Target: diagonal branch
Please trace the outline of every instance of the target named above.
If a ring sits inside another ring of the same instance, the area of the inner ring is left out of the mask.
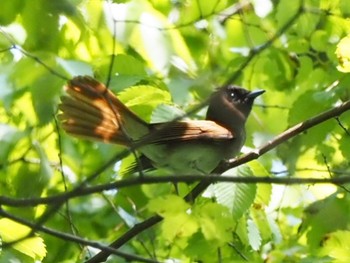
[[[347,101],[342,104],[320,114],[296,125],[288,129],[282,133],[272,140],[268,142],[259,148],[238,158],[229,161],[224,163],[215,170],[216,173],[220,174],[224,172],[229,169],[233,168],[248,162],[259,158],[260,156],[273,149],[282,143],[309,129],[322,123],[332,118],[336,118],[346,111],[350,110],[350,101]],[[185,198],[186,201],[190,201],[190,198],[195,198],[209,186],[209,184],[205,182],[200,182]]]

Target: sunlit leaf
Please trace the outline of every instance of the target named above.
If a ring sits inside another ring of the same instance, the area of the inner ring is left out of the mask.
[[[222,183],[218,183],[209,187],[205,195],[211,195],[216,197],[218,203],[223,205],[230,209],[231,213],[232,211],[233,218],[238,219],[247,211],[252,204],[254,200],[256,193],[257,188],[256,185],[250,184],[242,184]],[[251,175],[251,171],[247,166],[242,168],[234,169],[230,170],[230,174],[234,174],[236,176],[246,176]]]
[[[135,86],[127,89],[122,92],[118,95],[119,99],[121,100],[129,107],[141,117],[149,121],[151,118],[151,114],[157,105],[163,103],[170,103],[170,94],[166,91],[147,85],[141,85],[139,86]]]
[[[29,256],[34,260],[41,260],[45,257],[47,252],[46,247],[42,238],[37,236],[35,237],[26,237],[32,230],[28,227],[23,225],[6,218],[2,218],[0,221],[0,236],[3,243],[8,243],[20,240],[12,245],[13,248],[20,252]],[[22,238],[26,238],[22,240]]]
[[[333,258],[333,262],[341,263],[342,262],[348,262],[350,259],[350,232],[348,231],[337,231],[332,233],[331,233],[325,237],[322,243],[321,255],[329,256],[329,257]]]
[[[178,213],[186,211],[189,207],[189,204],[188,204],[181,198],[177,196],[173,195],[169,195],[164,197],[154,199],[149,202],[148,207],[149,210],[157,213],[163,216],[164,217],[173,216],[177,214]]]
[[[227,242],[231,239],[230,231],[232,230],[233,224],[231,215],[226,207],[219,205],[221,204],[208,203],[195,209],[194,214],[198,216],[198,221],[202,232],[205,238],[210,241],[215,241],[218,247]]]
[[[251,246],[254,250],[258,250],[260,248],[261,244],[261,237],[258,229],[254,222],[252,220],[248,220],[247,224],[248,230],[248,234],[249,242]]]
[[[337,68],[339,71],[344,72],[350,72],[350,37],[348,36],[347,36],[340,41],[337,46],[336,54],[338,58],[339,64]]]
[[[171,241],[175,239],[187,237],[191,237],[198,229],[198,224],[196,220],[191,216],[185,213],[179,213],[169,217],[167,217],[162,224],[162,231],[163,237],[167,240]]]

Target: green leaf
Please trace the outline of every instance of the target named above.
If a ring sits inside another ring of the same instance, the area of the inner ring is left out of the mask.
[[[330,107],[333,100],[329,93],[321,91],[317,92],[310,90],[302,94],[294,103],[290,111],[288,120],[290,126],[295,125],[295,124],[319,113]]]
[[[142,190],[145,195],[149,198],[154,198],[162,196],[168,195],[173,192],[173,185],[169,184],[165,184],[167,185],[142,185]],[[153,174],[151,175],[147,174],[146,176],[153,176]],[[157,176],[156,174],[155,176]]]
[[[320,30],[316,30],[316,31],[312,33],[311,40],[311,47],[317,51],[322,52],[326,51],[328,47],[329,43],[328,42],[328,33],[327,35],[326,31]]]
[[[291,64],[290,59],[283,53],[276,49],[271,49],[265,52],[258,57],[252,67],[245,73],[245,77],[247,82],[254,87],[258,87],[264,89],[269,89],[284,90],[289,88],[289,83],[291,80],[294,73]],[[259,71],[259,74],[255,73]]]
[[[293,1],[285,0],[281,0],[280,2],[279,0],[277,7],[276,18],[278,23],[278,27],[280,27],[284,26],[287,22],[289,20],[297,13],[300,6],[300,2],[299,0]]]
[[[59,98],[60,91],[62,90],[63,82],[62,80],[53,75],[48,75],[46,74],[34,82],[31,87],[33,105],[40,124],[46,124],[53,119],[56,108],[57,103]]]
[[[347,0],[340,0],[339,7],[340,11],[342,12],[344,16],[349,16],[350,14],[350,7]]]
[[[15,187],[16,191],[16,196],[22,198],[35,197],[39,197],[47,186],[50,179],[53,173],[48,159],[45,152],[38,143],[34,143],[34,148],[39,158],[40,163],[38,164],[33,163],[33,164],[24,162],[20,163],[16,175],[12,178],[12,182]]]
[[[16,16],[22,8],[23,6],[23,2],[22,4],[21,0],[3,0],[1,1],[0,20],[0,25],[6,25],[11,23],[16,17]]]
[[[308,52],[309,48],[310,48],[310,44],[306,39],[302,39],[298,37],[299,38],[290,38],[288,44],[288,50],[292,52],[299,53],[304,53]]]
[[[163,222],[161,227],[162,231],[162,235],[166,240],[171,241],[181,238],[190,237],[195,233],[196,233],[199,227],[196,219],[192,216],[185,213],[177,213],[172,216],[166,217]]]
[[[43,239],[37,236],[38,237],[29,237],[21,241],[14,243],[11,247],[22,253],[27,255],[35,260],[43,260],[46,255],[46,250],[45,245]],[[32,230],[28,227],[23,225],[6,218],[2,218],[0,221],[0,237],[4,243],[8,243],[16,241],[22,238],[27,236]]]
[[[58,28],[59,24],[59,18],[58,14],[50,10],[49,2],[44,0],[33,0],[30,5],[24,5],[21,15],[23,22],[22,26],[26,29],[27,37],[24,46],[27,51],[35,51],[40,50],[53,51],[57,50],[59,43],[59,32]]]
[[[15,64],[13,70],[10,74],[10,79],[14,85],[15,89],[17,89],[25,87],[30,86],[39,78],[46,73],[45,68],[43,67],[38,67],[37,63],[32,59],[28,57],[23,57]],[[50,66],[52,66],[52,59],[46,59],[48,60],[42,59],[41,61]],[[28,71],[30,71],[30,74],[28,74]],[[17,76],[21,76],[20,78]]]
[[[349,216],[350,208],[348,197],[340,196],[334,194],[322,200],[320,200],[314,203],[307,208],[301,230],[306,230],[307,241],[312,249],[317,249],[327,233],[338,230],[346,229],[347,223],[350,218]]]
[[[272,192],[272,185],[268,184],[258,184],[257,187],[256,198],[255,203],[259,203],[260,202],[264,205],[268,205],[270,201]],[[249,163],[249,167],[252,171],[252,175],[259,177],[265,176],[269,176],[269,173],[261,163],[254,161]]]
[[[210,186],[206,191],[205,196],[210,195],[215,197],[218,203],[225,206],[231,210],[233,218],[237,220],[246,212],[253,203],[255,198],[257,189],[256,185],[252,184],[246,184],[222,183],[218,183]],[[248,166],[241,167],[229,170],[227,173],[233,174],[236,176],[251,176],[252,173]]]
[[[340,41],[337,46],[336,53],[338,60],[339,64],[337,67],[338,70],[342,72],[350,72],[350,36],[347,36]]]
[[[118,94],[118,98],[122,101],[135,112],[139,116],[149,122],[151,118],[151,115],[156,106],[162,103],[170,103],[171,100],[169,92],[147,85],[141,85],[137,86],[131,87]]]
[[[172,25],[164,15],[156,10],[146,1],[139,0],[123,4],[111,4],[105,6],[107,23],[112,33],[114,27],[112,18],[110,12],[107,8],[112,8],[113,15],[117,20],[121,17],[128,17],[129,20],[138,21],[134,23],[117,23],[116,28],[116,36],[118,40],[127,43],[140,53],[143,57],[153,69],[162,74],[167,74],[172,63],[178,68],[183,71],[191,74],[196,69],[187,46],[182,36],[176,28],[164,31],[158,29],[172,27]]]
[[[267,223],[268,221],[270,231],[271,231],[274,242],[278,244],[283,241],[283,237],[280,228],[280,226],[273,215],[269,214],[266,215]]]
[[[308,37],[314,33],[318,25],[320,20],[320,16],[315,15],[310,13],[305,12],[303,13],[302,13],[300,17],[299,17],[295,26],[297,28],[296,33],[301,37]]]
[[[220,204],[212,203],[209,203],[196,207],[194,211],[194,215],[196,216],[200,226],[202,232],[205,238],[209,241],[215,241],[217,247],[224,245],[227,242],[232,238],[231,232],[233,227],[233,221],[228,209]]]
[[[346,160],[350,160],[350,147],[349,149],[350,143],[350,139],[349,135],[345,134],[341,137],[339,144],[340,142],[340,144],[339,148],[343,156]]]
[[[149,211],[154,212],[155,212],[163,217],[170,217],[175,216],[179,213],[184,212],[191,207],[180,197],[175,195],[169,195],[163,197],[157,198],[150,201],[147,206]]]
[[[153,123],[159,123],[164,122],[171,121],[179,117],[184,116],[185,116],[185,112],[180,109],[177,107],[171,105],[161,104],[155,108],[155,109],[152,114],[151,121]]]
[[[60,58],[57,58],[57,62],[65,71],[69,73],[70,76],[85,75],[93,76],[93,72],[92,69],[90,65],[84,62],[80,61],[72,60],[68,60]]]
[[[307,56],[300,56],[299,59],[299,66],[297,75],[296,80],[299,85],[308,81],[311,73],[313,72],[313,62],[311,58]],[[310,87],[307,87],[305,84],[306,88],[308,88]]]
[[[37,190],[41,189],[43,191],[47,186],[50,180],[53,175],[53,170],[51,166],[50,161],[48,158],[47,154],[40,144],[38,142],[34,142],[34,148],[36,151],[39,157],[40,161],[40,169],[38,175],[37,173],[38,180],[38,184],[36,184]]]
[[[332,258],[335,260],[331,262],[343,263],[348,262],[350,261],[350,231],[336,231],[334,232],[329,234],[325,237],[323,242],[322,243],[321,255],[327,256]]]
[[[252,249],[257,251],[260,248],[261,244],[261,236],[259,230],[253,220],[249,219],[248,218],[247,225],[248,237],[250,245],[251,245]]]
[[[118,54],[115,58],[114,70],[119,74],[124,75],[145,76],[147,75],[145,70],[145,66],[138,60],[131,56],[126,55],[122,54]]]
[[[22,138],[28,135],[26,132],[23,132],[19,130],[15,127],[5,124],[0,124],[0,141],[1,145],[0,150],[0,158],[1,162],[0,163],[4,160],[7,160],[9,154]]]
[[[208,242],[202,233],[203,232],[196,232],[188,241],[188,246],[184,249],[185,254],[194,259],[197,260],[201,259],[204,262],[212,262],[215,257],[216,259],[217,255],[217,246],[212,242]]]

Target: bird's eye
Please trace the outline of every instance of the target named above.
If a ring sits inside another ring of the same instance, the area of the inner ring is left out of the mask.
[[[229,94],[230,98],[234,99],[236,96],[237,95],[233,92],[232,92]]]

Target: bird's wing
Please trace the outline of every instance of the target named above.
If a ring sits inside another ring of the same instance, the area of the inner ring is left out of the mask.
[[[157,124],[153,124],[150,134],[146,136],[150,138],[143,138],[150,143],[161,143],[173,141],[180,141],[203,140],[209,140],[220,141],[233,139],[235,136],[232,132],[224,127],[219,125],[213,121],[203,120],[195,120],[193,121],[184,121],[164,123]]]

